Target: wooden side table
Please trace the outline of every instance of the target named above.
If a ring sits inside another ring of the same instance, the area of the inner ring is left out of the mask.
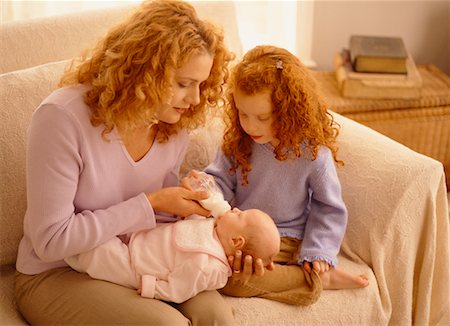
[[[339,91],[334,71],[312,71],[318,83],[319,90],[328,102],[332,110],[347,117],[357,121],[405,145],[418,152],[431,157],[442,162],[446,172],[447,186],[450,187],[450,77],[432,65],[418,65],[423,80],[423,84],[420,98],[411,100],[397,99],[382,99],[378,100],[368,99],[352,99],[342,97]]]

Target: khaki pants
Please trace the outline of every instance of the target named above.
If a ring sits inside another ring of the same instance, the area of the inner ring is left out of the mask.
[[[206,291],[181,304],[170,304],[163,301],[141,297],[135,290],[108,282],[90,278],[87,274],[81,274],[68,267],[50,270],[40,274],[31,276],[19,273],[16,274],[16,298],[18,306],[22,314],[31,325],[174,325],[234,325],[234,319],[231,307],[225,301],[217,291]]]
[[[230,278],[227,284],[220,292],[230,296],[243,297],[259,297],[277,301],[294,305],[310,305],[317,301],[322,291],[322,283],[317,273],[313,272],[310,274],[301,267],[293,263],[297,261],[301,246],[301,241],[293,238],[283,237],[281,241],[280,253],[274,258],[275,268],[273,271],[268,271],[261,277],[253,276],[248,283],[244,285],[237,281]]]

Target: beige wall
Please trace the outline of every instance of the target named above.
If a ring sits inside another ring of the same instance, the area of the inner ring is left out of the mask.
[[[408,50],[418,64],[433,63],[450,76],[450,2],[446,0],[396,1],[383,0],[379,1],[354,0],[350,1],[331,1],[315,0],[314,5],[314,15],[312,45],[312,57],[315,61],[318,69],[333,70],[333,57],[335,52],[348,45],[349,35],[354,34],[397,36],[402,37]]]

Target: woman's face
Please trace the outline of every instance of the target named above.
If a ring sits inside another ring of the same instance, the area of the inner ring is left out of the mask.
[[[238,113],[240,123],[243,129],[256,143],[261,144],[270,143],[275,146],[279,142],[275,139],[272,127],[273,118],[272,111],[272,104],[269,90],[268,91],[257,93],[253,95],[249,95],[237,89],[234,95],[234,100]]]
[[[200,84],[208,78],[213,64],[213,57],[209,54],[203,53],[194,55],[183,66],[176,70],[174,80],[172,85],[173,93],[170,103],[162,106],[156,111],[156,118],[160,121],[170,124],[178,123],[183,113],[192,106],[197,105],[200,101]]]

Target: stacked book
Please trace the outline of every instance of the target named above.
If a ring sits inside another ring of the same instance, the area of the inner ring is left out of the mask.
[[[401,38],[391,37],[361,36],[355,35],[350,38],[349,49],[344,49],[340,52],[336,54],[334,62],[337,82],[342,96],[350,98],[383,99],[414,99],[420,97],[422,82],[421,76],[412,57],[407,51]]]

